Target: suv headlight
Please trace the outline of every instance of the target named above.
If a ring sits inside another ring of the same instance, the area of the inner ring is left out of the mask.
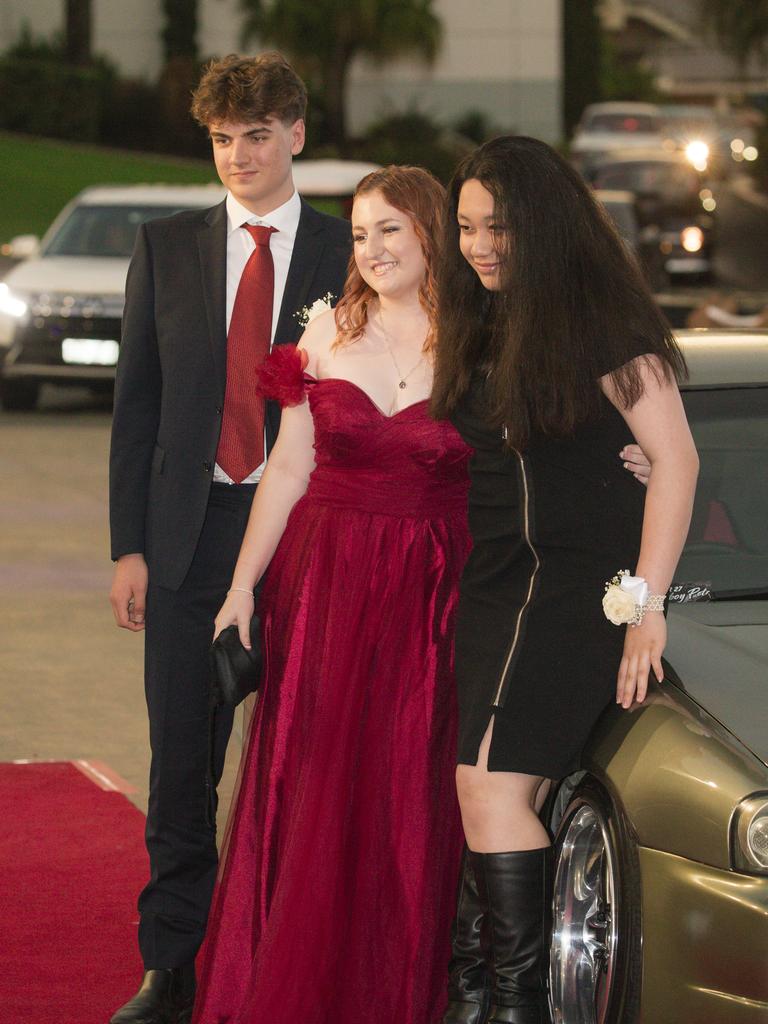
[[[743,800],[736,809],[732,822],[731,837],[731,858],[734,869],[753,873],[768,874],[768,793],[757,793]]]
[[[708,144],[701,140],[693,140],[688,143],[685,148],[685,153],[686,157],[691,164],[697,171],[704,172],[707,168],[710,151]]]
[[[20,296],[12,292],[5,283],[0,282],[0,346],[11,346],[17,325],[25,318],[28,312],[28,303]]]
[[[0,282],[0,314],[5,314],[11,317],[19,319],[23,318],[27,312],[28,308],[27,302],[19,296],[11,292],[6,283]]]

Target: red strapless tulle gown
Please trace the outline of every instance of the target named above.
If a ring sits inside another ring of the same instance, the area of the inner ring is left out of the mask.
[[[450,935],[462,842],[454,779],[456,714],[453,675],[453,629],[459,576],[470,547],[466,522],[468,449],[450,424],[432,420],[424,401],[387,418],[361,389],[347,380],[303,378],[296,351],[280,345],[269,359],[274,396],[295,401],[306,388],[315,425],[317,465],[305,495],[295,506],[268,572],[262,595],[266,672],[243,763],[240,790],[230,818],[226,857],[211,910],[194,1024],[435,1024],[444,1009]]]

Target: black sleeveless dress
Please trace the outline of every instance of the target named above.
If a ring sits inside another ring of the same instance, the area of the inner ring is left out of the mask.
[[[639,551],[646,488],[624,469],[618,452],[634,440],[622,416],[602,394],[596,416],[564,440],[535,434],[524,452],[511,451],[498,428],[488,423],[484,376],[478,374],[451,418],[464,439],[475,450],[470,462],[469,525],[474,545],[461,580],[456,639],[456,672],[459,702],[459,763],[476,764],[479,746],[492,716],[495,720],[488,769],[559,778],[578,768],[583,746],[594,723],[614,694],[626,628],[610,625],[601,608],[605,582],[622,569],[635,570]]]

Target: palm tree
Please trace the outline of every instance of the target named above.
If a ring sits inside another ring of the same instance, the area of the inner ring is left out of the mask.
[[[165,23],[162,32],[163,45],[166,62],[176,58],[186,58],[195,62],[198,57],[197,35],[198,25],[198,0],[163,0],[162,5]]]
[[[603,40],[597,8],[597,0],[582,0],[578,4],[568,0],[561,0],[562,35],[563,45],[563,84],[562,88],[564,129],[569,137],[584,107],[603,98],[601,76],[603,52]]]
[[[243,28],[243,42],[247,43],[254,38],[278,47],[288,55],[313,90],[321,97],[326,114],[326,125],[332,141],[343,149],[347,136],[345,97],[349,70],[354,57],[367,56],[380,64],[397,57],[412,54],[432,64],[438,52],[442,34],[441,23],[432,9],[434,0],[283,0],[240,0],[246,15]]]
[[[64,35],[66,56],[68,63],[79,65],[88,65],[91,60],[92,19],[91,0],[65,0],[65,28]]]
[[[764,64],[768,58],[768,0],[699,0],[704,21],[713,31],[723,51],[735,59],[742,70],[746,67],[751,58],[756,57]]]

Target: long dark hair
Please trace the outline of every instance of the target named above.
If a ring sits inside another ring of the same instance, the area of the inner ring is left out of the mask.
[[[658,356],[666,379],[685,377],[685,361],[633,258],[583,180],[551,147],[534,138],[512,136],[492,139],[462,161],[450,185],[438,276],[439,331],[432,405],[435,416],[447,417],[467,390],[474,370],[486,370],[489,421],[505,428],[510,446],[525,447],[533,430],[564,437],[600,407],[599,378],[610,371],[620,400],[628,409],[643,395],[642,377],[634,360],[641,352]],[[505,228],[500,291],[488,292],[460,252],[457,210],[461,188],[467,180],[477,180],[493,195],[495,220]]]

